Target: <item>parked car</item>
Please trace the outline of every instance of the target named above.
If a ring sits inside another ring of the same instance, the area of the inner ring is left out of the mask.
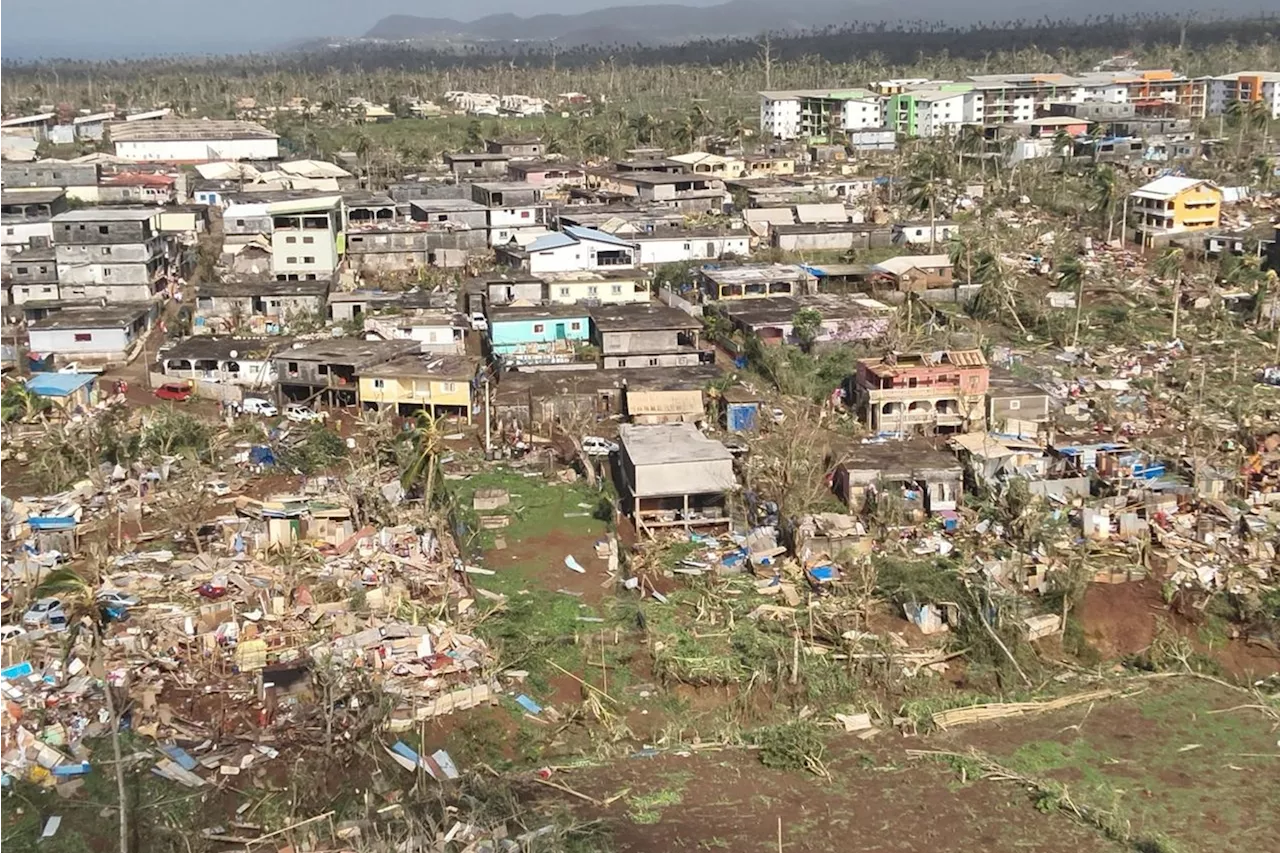
[[[221,480],[209,480],[204,485],[204,490],[208,493],[217,497],[221,497],[229,495],[231,490],[229,484]]]
[[[132,607],[137,606],[141,603],[139,597],[116,590],[98,592],[97,601],[100,605],[120,607]]]
[[[23,627],[18,625],[4,625],[0,627],[0,641],[6,642],[11,641],[27,633]]]
[[[595,456],[607,456],[619,450],[619,445],[601,437],[593,436],[587,436],[582,441],[582,448],[588,455]]]
[[[476,331],[486,331],[488,328],[488,323],[485,314],[481,312],[473,312],[470,317],[471,328]]]
[[[326,412],[318,412],[307,406],[295,403],[287,405],[284,411],[284,415],[290,422],[302,423],[323,422],[328,416]]]
[[[27,628],[40,628],[48,625],[52,628],[54,622],[59,620],[54,617],[60,617],[61,623],[65,626],[66,617],[60,599],[50,597],[36,600],[23,616],[22,625]]]
[[[187,401],[192,395],[192,388],[187,385],[179,383],[167,383],[162,385],[154,391],[154,395],[160,399],[181,402]]]
[[[251,414],[255,414],[267,417],[276,417],[279,413],[278,408],[268,400],[262,398],[246,397],[241,401],[241,409],[246,413]]]
[[[773,422],[776,424],[782,424],[786,418],[786,413],[781,407],[773,407],[770,414]]]
[[[750,447],[746,440],[737,435],[729,435],[722,442],[726,449],[734,456],[744,456],[749,453]]]

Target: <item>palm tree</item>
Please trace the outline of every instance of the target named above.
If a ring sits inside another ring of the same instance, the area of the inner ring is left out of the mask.
[[[948,243],[948,253],[953,269],[963,267],[966,285],[972,285],[974,268],[973,253],[978,244],[977,239],[972,232],[955,230]]]
[[[630,118],[627,124],[635,136],[637,143],[644,145],[649,145],[653,143],[655,134],[657,130],[657,125],[652,115],[648,113],[641,113]]]
[[[905,200],[917,210],[928,211],[930,222],[929,247],[930,253],[934,252],[936,245],[936,227],[937,215],[936,210],[937,194],[943,184],[934,170],[930,157],[930,162],[920,164],[928,171],[919,171],[909,177],[905,190]]]
[[[1055,132],[1053,144],[1054,149],[1060,156],[1067,157],[1071,155],[1073,149],[1074,143],[1073,137],[1064,128],[1060,128]]]
[[[981,126],[976,124],[964,124],[960,129],[955,140],[955,147],[958,159],[958,164],[962,171],[965,158],[971,156],[979,156],[985,152],[986,142]]]
[[[1082,260],[1077,255],[1072,255],[1063,260],[1058,266],[1058,281],[1061,286],[1075,290],[1076,310],[1072,340],[1072,348],[1078,345],[1083,313],[1083,290],[1086,273],[1086,269]]]
[[[82,631],[89,625],[91,649],[90,671],[96,668],[94,664],[102,661],[102,643],[107,620],[103,609],[96,600],[95,588],[73,569],[61,568],[53,570],[35,590],[36,597],[55,597],[61,600],[69,628],[67,651],[69,657]],[[129,852],[128,805],[118,721],[109,674],[104,682],[104,694],[109,720],[118,802],[119,852]]]
[[[50,401],[32,391],[24,382],[14,382],[6,386],[0,399],[0,419],[7,423],[15,421],[29,422],[35,420],[51,407]]]
[[[421,409],[416,415],[410,437],[413,448],[413,454],[401,477],[401,485],[407,490],[417,485],[422,485],[424,490],[424,502],[429,506],[433,497],[439,456],[442,445],[442,435],[439,422],[431,413]]]
[[[1153,263],[1153,270],[1159,279],[1166,282],[1173,281],[1173,304],[1171,334],[1171,340],[1177,340],[1179,331],[1182,276],[1181,272],[1185,251],[1178,247],[1168,247]]]
[[[1115,208],[1119,200],[1120,191],[1119,178],[1114,168],[1110,166],[1104,165],[1094,169],[1090,181],[1091,211],[1105,218],[1107,230],[1106,243],[1111,244],[1114,233]]]

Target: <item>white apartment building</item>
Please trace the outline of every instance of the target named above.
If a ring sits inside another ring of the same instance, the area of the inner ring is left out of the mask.
[[[1280,118],[1280,72],[1269,72],[1247,71],[1207,79],[1207,114],[1218,115],[1225,113],[1232,102],[1261,102],[1266,106],[1267,114],[1273,119]]]
[[[760,122],[763,135],[783,140],[829,138],[833,133],[884,127],[883,97],[865,89],[855,88],[846,90],[794,90],[761,92]]]
[[[271,262],[272,272],[278,280],[311,280],[331,278],[340,263],[344,248],[342,197],[337,195],[271,203],[266,206],[272,221],[271,242],[272,253]]]
[[[936,91],[925,93],[916,93],[916,118],[918,135],[927,137],[948,135],[958,132],[960,126],[974,119],[965,117],[972,115],[972,109],[969,105],[973,92],[962,92]]]

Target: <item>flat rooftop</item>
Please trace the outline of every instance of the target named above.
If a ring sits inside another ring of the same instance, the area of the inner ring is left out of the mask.
[[[17,204],[49,204],[66,195],[65,189],[54,187],[45,188],[37,187],[35,188],[4,188],[0,193],[0,204],[6,205]]]
[[[888,441],[881,443],[854,444],[840,457],[842,466],[850,470],[873,470],[887,478],[903,478],[912,476],[920,471],[939,470],[960,474],[963,469],[957,457],[951,452],[937,449],[923,439],[904,441]]]
[[[418,350],[421,343],[412,340],[370,341],[352,338],[334,338],[293,347],[275,354],[275,359],[358,364],[375,363],[388,360]]]
[[[328,279],[304,280],[287,280],[283,281],[264,277],[254,278],[229,279],[221,282],[210,282],[197,285],[197,297],[306,296],[325,296],[332,282]]]
[[[529,395],[544,397],[563,395],[595,394],[606,390],[663,391],[704,390],[709,383],[724,375],[716,365],[707,364],[683,367],[628,369],[593,369],[521,372],[509,371],[504,373],[497,388],[495,399],[500,403],[510,404],[513,399],[527,401]]]
[[[119,208],[90,207],[81,209],[66,211],[53,217],[53,222],[57,223],[76,222],[141,222],[151,220],[164,211],[161,207],[131,208]]]
[[[803,280],[808,273],[799,265],[771,264],[769,265],[754,265],[700,270],[703,276],[718,284],[741,284],[782,280]]]
[[[820,294],[801,298],[785,297],[770,297],[747,300],[736,300],[717,303],[718,310],[735,320],[750,325],[789,324],[797,311],[803,308],[814,308],[822,314],[824,320],[852,319],[893,314],[896,309],[879,301],[864,297],[829,294]]]
[[[545,319],[571,319],[588,318],[590,309],[582,305],[541,305],[537,306],[494,306],[489,309],[489,322],[498,322]]]
[[[201,359],[222,360],[236,358],[265,358],[289,346],[293,339],[286,337],[230,337],[197,335],[180,341],[161,353],[163,359],[203,360]]]
[[[638,467],[701,462],[732,461],[732,455],[722,443],[707,437],[694,424],[680,423],[676,424],[649,425],[622,424],[619,428],[619,440],[632,463]]]
[[[367,373],[379,377],[410,377],[429,376],[467,381],[475,377],[481,365],[481,360],[475,357],[456,355],[446,355],[416,354],[395,358],[368,368]]]
[[[597,329],[602,333],[651,330],[684,329],[695,329],[701,327],[701,322],[679,309],[656,303],[643,304],[594,306],[589,309],[590,316]]]
[[[42,331],[49,330],[65,330],[121,328],[131,325],[152,310],[153,303],[127,303],[116,305],[68,308],[56,311],[42,319],[30,324],[29,329]]]
[[[414,199],[409,202],[410,208],[417,208],[424,211],[465,212],[483,212],[489,210],[486,206],[477,202],[467,199],[440,198],[442,199]]]

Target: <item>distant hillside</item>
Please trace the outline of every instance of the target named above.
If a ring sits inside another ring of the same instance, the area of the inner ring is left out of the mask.
[[[799,32],[863,22],[907,23],[927,21],[950,25],[967,25],[985,21],[1034,22],[1042,18],[1080,20],[1117,13],[1114,0],[1083,0],[1069,5],[1051,0],[1015,0],[1011,3],[989,0],[960,5],[951,0],[919,0],[909,5],[881,0],[801,0],[785,4],[767,0],[731,0],[720,5],[696,7],[673,4],[661,5],[617,6],[573,15],[545,14],[523,18],[513,14],[490,15],[470,22],[399,14],[383,18],[366,33],[365,38],[398,41],[557,42],[567,45],[615,44],[669,44],[703,38],[711,39],[752,36],[765,32]],[[1197,13],[1201,15],[1239,15],[1257,11],[1252,0],[1231,0],[1210,10],[1192,0],[1128,0],[1121,11],[1124,15]]]

